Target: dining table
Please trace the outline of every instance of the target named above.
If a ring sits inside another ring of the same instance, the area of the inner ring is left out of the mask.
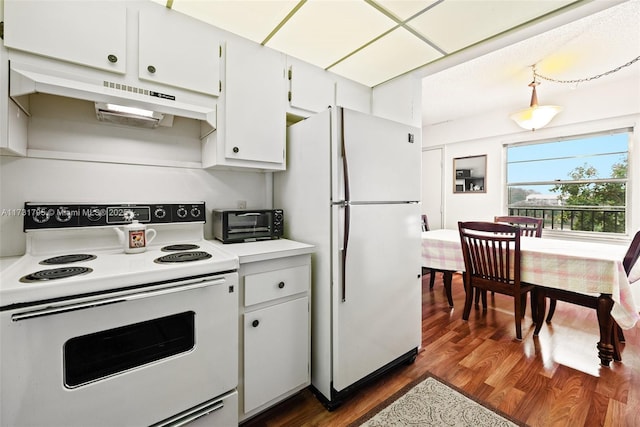
[[[634,296],[629,277],[635,276],[640,268],[640,262],[636,263],[632,274],[627,276],[623,264],[623,259],[628,247],[622,244],[550,238],[522,237],[520,245],[521,255],[521,281],[546,288],[559,289],[565,292],[597,297],[597,314],[600,332],[600,340],[597,345],[599,358],[603,366],[609,366],[614,354],[612,331],[613,327],[613,320],[623,329],[633,328],[640,319],[640,301],[638,295]],[[451,306],[451,273],[456,272],[464,272],[465,268],[458,229],[440,229],[422,232],[422,263],[424,267],[447,272],[444,278],[445,289]],[[633,285],[640,287],[640,283]]]

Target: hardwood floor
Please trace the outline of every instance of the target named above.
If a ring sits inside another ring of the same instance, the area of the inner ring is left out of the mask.
[[[441,274],[437,275],[435,288],[430,291],[428,273],[423,279],[423,295],[422,348],[414,364],[400,367],[362,390],[333,412],[328,412],[307,389],[243,424],[243,427],[268,426],[345,426],[424,373],[430,372],[454,385],[483,402],[530,426],[640,426],[640,326],[625,331],[626,343],[622,349],[622,363],[612,362],[610,369],[600,366],[596,346],[599,337],[595,310],[559,302],[552,323],[543,327],[539,337],[534,338],[530,314],[523,321],[523,341],[515,340],[512,299],[501,295],[488,296],[489,310],[473,309],[468,322],[461,320],[464,295],[461,276],[456,274],[453,279],[454,309],[449,309],[443,287]]]

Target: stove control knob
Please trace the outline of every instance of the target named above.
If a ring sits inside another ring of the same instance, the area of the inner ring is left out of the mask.
[[[187,210],[183,207],[182,206],[177,209],[176,213],[179,218],[184,219],[187,215],[188,214]]]
[[[200,209],[196,206],[197,207],[193,207],[190,212],[192,217],[197,218],[199,217],[201,213]]]
[[[34,222],[42,224],[48,221],[53,213],[53,209],[49,209],[44,207],[39,207],[34,210],[32,214],[32,219],[33,217]]]
[[[160,207],[157,207],[154,212],[154,216],[159,219],[162,219],[166,217],[166,211],[164,208]]]
[[[88,219],[93,222],[97,221],[102,217],[102,213],[100,209],[96,207],[90,209],[87,215]]]
[[[66,207],[60,207],[57,211],[55,217],[57,221],[63,223],[67,222],[71,219],[72,215],[70,210]]]

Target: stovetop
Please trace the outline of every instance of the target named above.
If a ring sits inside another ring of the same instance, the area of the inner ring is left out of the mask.
[[[94,227],[79,225],[38,230],[27,228],[27,251],[19,260],[1,271],[0,290],[0,309],[18,305],[27,305],[39,302],[87,294],[106,292],[118,289],[233,271],[239,268],[238,257],[226,252],[217,245],[204,239],[204,222],[194,217],[194,221],[177,223],[155,223],[151,220],[146,227],[156,229],[157,234],[152,243],[142,253],[125,253],[124,248],[112,226],[100,224]],[[79,273],[68,277],[58,278],[72,273]],[[198,205],[203,211],[205,205]]]
[[[53,256],[49,254],[33,255],[27,254],[2,272],[2,279],[0,283],[0,306],[4,307],[16,304],[23,304],[75,295],[107,291],[122,288],[190,277],[238,270],[238,257],[225,252],[209,241],[201,240],[189,243],[199,245],[198,251],[210,255],[202,260],[170,263],[159,263],[155,260],[172,253],[160,250],[164,245],[152,245],[143,253],[125,254],[122,249],[100,250],[89,251],[97,258],[72,263],[55,265],[41,265],[42,261]],[[66,278],[24,283],[21,278],[39,271],[61,268],[66,269],[79,267],[91,269],[90,272]],[[183,258],[185,253],[194,251],[181,251]]]

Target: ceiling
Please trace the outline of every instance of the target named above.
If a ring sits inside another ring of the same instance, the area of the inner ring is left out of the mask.
[[[487,107],[496,107],[496,98],[510,108],[522,109],[528,106],[529,89],[526,85],[532,80],[531,65],[536,64],[539,73],[561,79],[581,78],[609,70],[640,55],[640,0],[600,0],[594,1],[554,0],[152,0],[180,12],[371,87],[411,71],[423,78],[423,125],[456,119]],[[549,94],[545,87],[538,90],[542,105]]]
[[[579,80],[605,73],[640,57],[640,0],[622,2],[602,1],[607,8],[516,42],[427,76],[423,80],[422,107],[423,125],[435,124],[470,116],[482,111],[506,110],[505,115],[529,107],[531,89],[527,85],[533,80],[532,65],[536,66],[536,73],[557,80]],[[555,98],[562,98],[565,94],[597,85],[609,84],[616,79],[630,81],[629,96],[636,96],[640,105],[640,60],[617,72],[586,82],[576,84],[558,83],[542,79],[537,79],[541,84],[537,89],[539,104],[557,104]],[[514,123],[514,130],[519,129]]]

